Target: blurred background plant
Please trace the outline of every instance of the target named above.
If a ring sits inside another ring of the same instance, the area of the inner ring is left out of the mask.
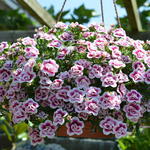
[[[148,0],[137,0],[137,4],[140,17],[143,29],[145,30],[149,30],[150,28],[150,1]],[[128,16],[126,15],[122,16],[124,17],[120,17],[121,23],[123,28],[127,31],[131,31],[131,28],[129,23]],[[123,0],[117,0],[116,2],[119,6],[123,8],[125,7],[124,4]]]
[[[0,10],[0,30],[26,30],[30,28],[30,27],[34,25],[34,22],[24,13],[23,12],[19,12],[19,9],[14,9],[16,10]]]
[[[139,130],[137,130],[135,134],[131,135],[129,135],[118,140],[118,145],[120,149],[121,150],[150,150],[150,128],[139,128]]]
[[[16,148],[16,143],[19,142],[26,140],[27,140],[28,136],[27,138],[27,131],[28,127],[27,124],[22,122],[22,123],[17,124],[13,125],[11,121],[11,115],[6,109],[2,108],[0,108],[2,113],[0,115],[0,142],[1,140],[0,146],[0,150],[15,150]]]
[[[91,18],[100,16],[95,14],[95,10],[93,9],[87,9],[84,5],[83,3],[82,5],[81,5],[77,8],[74,9],[72,14],[71,15],[70,12],[70,10],[63,11],[61,17],[61,21],[65,23],[67,22],[71,23],[72,22],[77,22],[81,24],[89,23]],[[53,5],[51,5],[47,10],[52,16],[56,21],[60,13],[60,10],[59,12],[55,12],[57,11],[55,10]],[[69,17],[69,13],[70,15]]]

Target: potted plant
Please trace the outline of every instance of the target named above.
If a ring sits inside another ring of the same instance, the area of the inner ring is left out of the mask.
[[[12,125],[24,122],[29,126],[29,136],[33,145],[35,145],[43,142],[45,137],[51,138],[56,135],[66,136],[62,131],[65,125],[67,136],[88,137],[93,137],[91,135],[83,134],[85,128],[90,126],[92,133],[94,129],[100,131],[97,136],[101,137],[101,129],[105,135],[113,135],[117,138],[127,135],[127,131],[134,129],[134,126],[142,124],[142,119],[147,118],[150,108],[149,96],[150,82],[150,41],[145,42],[138,40],[134,40],[127,36],[125,32],[122,28],[117,28],[113,27],[108,31],[104,28],[103,24],[92,24],[87,27],[77,23],[72,23],[68,25],[58,22],[53,28],[49,29],[46,27],[40,28],[34,36],[34,38],[27,37],[18,39],[16,43],[9,44],[5,42],[0,43],[0,95],[1,107],[7,109],[11,114]]]

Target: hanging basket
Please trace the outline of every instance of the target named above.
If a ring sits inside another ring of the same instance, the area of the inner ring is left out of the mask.
[[[74,135],[69,137],[78,138],[85,138],[100,139],[112,139],[116,137],[113,135],[106,135],[102,133],[104,132],[97,130],[99,129],[92,129],[92,124],[90,122],[86,122],[85,125],[84,130],[83,128],[83,133],[80,135]],[[68,137],[67,130],[66,126],[61,126],[58,130],[56,134],[56,136],[61,137]]]

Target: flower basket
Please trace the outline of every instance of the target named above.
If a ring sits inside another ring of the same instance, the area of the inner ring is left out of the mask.
[[[112,139],[116,137],[113,135],[107,135],[103,134],[103,132],[97,129],[93,129],[92,131],[92,124],[90,122],[86,122],[85,125],[84,130],[83,128],[83,133],[80,135],[74,135],[70,137],[77,138],[85,138],[100,139]],[[56,134],[56,136],[63,137],[68,137],[67,132],[67,127],[65,126],[61,126],[58,130]]]
[[[16,43],[10,44],[4,41],[0,45],[0,101],[1,105],[0,110],[4,117],[8,112],[12,124],[17,124],[24,122],[29,128],[29,136],[33,145],[35,145],[43,142],[45,137],[51,138],[55,136],[65,136],[91,138],[112,138],[112,133],[116,138],[120,138],[126,135],[128,130],[134,129],[137,125],[141,124],[143,118],[148,118],[150,110],[149,92],[150,86],[150,41],[146,41],[134,40],[127,36],[125,32],[122,28],[111,27],[108,32],[102,24],[92,24],[87,27],[77,23],[72,23],[69,25],[59,22],[51,29],[44,27],[39,29],[33,38],[28,37],[20,39]],[[100,128],[104,131],[102,135]],[[96,126],[96,132],[90,129],[95,129]]]

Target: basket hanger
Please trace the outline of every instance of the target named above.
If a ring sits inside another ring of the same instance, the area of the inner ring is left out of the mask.
[[[120,19],[118,13],[117,7],[116,4],[116,0],[113,0],[113,5],[115,10],[115,14],[117,19],[117,22],[119,26],[119,28],[121,28],[121,24]],[[103,0],[100,0],[100,4],[101,18],[102,22],[104,25],[105,27],[104,13]],[[66,3],[67,1],[68,0],[64,0],[64,1],[61,8],[60,12],[56,21],[56,23],[60,21],[61,19],[62,14]]]

